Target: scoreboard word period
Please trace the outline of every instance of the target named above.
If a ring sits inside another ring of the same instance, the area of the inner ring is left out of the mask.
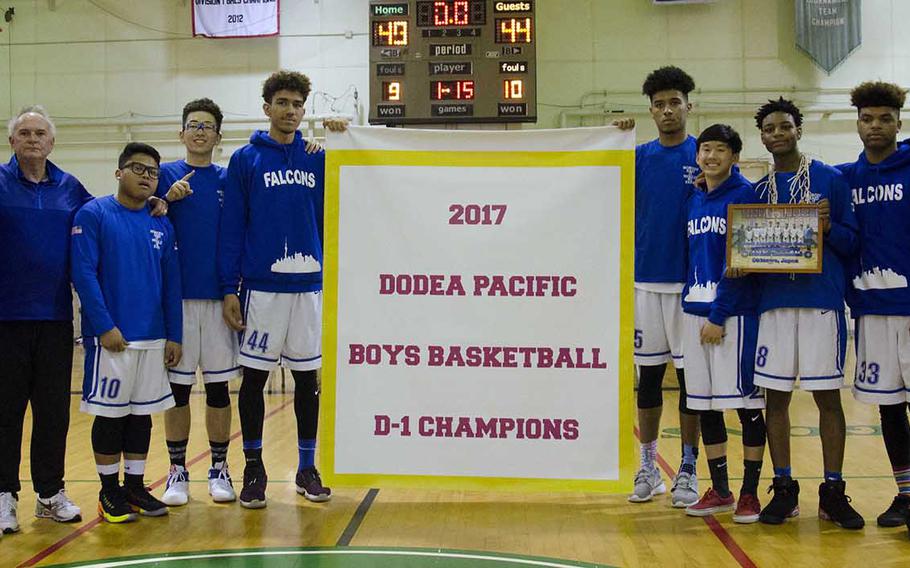
[[[371,0],[370,7],[371,46],[370,51],[370,124],[406,124],[536,122],[536,26],[533,0],[515,1],[483,0],[413,0],[398,2]]]

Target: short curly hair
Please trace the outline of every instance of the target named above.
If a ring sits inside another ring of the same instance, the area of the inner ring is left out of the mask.
[[[300,93],[306,101],[311,89],[311,83],[309,78],[303,74],[298,72],[281,70],[274,73],[263,82],[262,96],[265,102],[270,104],[276,92],[283,90],[287,90]]]
[[[706,128],[698,137],[696,143],[699,149],[702,143],[714,141],[725,143],[729,146],[734,154],[738,154],[742,151],[743,143],[741,137],[731,126],[723,124],[715,124]]]
[[[851,91],[851,105],[859,109],[870,107],[888,107],[900,110],[905,104],[907,91],[896,84],[878,81],[873,82],[863,82]]]
[[[200,111],[207,112],[214,117],[216,125],[216,132],[220,132],[223,119],[223,114],[220,108],[215,102],[208,98],[202,98],[189,101],[184,107],[182,113],[182,122],[185,127],[189,113]]]
[[[781,112],[792,116],[795,124],[798,128],[802,125],[803,115],[797,106],[790,100],[785,99],[781,96],[778,100],[770,100],[765,104],[760,107],[755,115],[756,124],[759,130],[761,130],[763,121],[767,116],[775,112]]]
[[[695,83],[691,76],[681,69],[674,66],[665,66],[651,72],[646,78],[642,87],[642,94],[648,96],[651,100],[656,92],[667,90],[677,90],[681,92],[687,97],[689,93],[695,89]]]

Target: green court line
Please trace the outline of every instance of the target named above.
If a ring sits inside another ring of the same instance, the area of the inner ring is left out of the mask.
[[[608,565],[502,553],[461,550],[412,548],[326,547],[306,547],[302,548],[256,548],[156,554],[152,554],[52,565],[52,568],[116,568],[132,566],[147,566],[175,568],[193,567],[256,568],[291,568],[300,566],[301,560],[308,558],[318,563],[320,568],[442,568],[500,568],[504,566],[530,566],[548,568],[616,568]]]

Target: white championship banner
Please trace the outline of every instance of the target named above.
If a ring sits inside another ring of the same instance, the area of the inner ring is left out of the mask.
[[[632,436],[632,276],[634,197],[634,134],[609,127],[545,131],[439,131],[354,127],[327,138],[323,376],[320,466],[328,482],[348,486],[407,486],[506,489],[627,491],[631,488],[635,464]]]
[[[234,38],[272,36],[279,35],[279,0],[191,0],[193,24],[193,35],[217,38]]]

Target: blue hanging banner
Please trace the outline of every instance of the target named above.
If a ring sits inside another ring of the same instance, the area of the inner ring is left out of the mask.
[[[796,7],[796,26],[797,46],[809,55],[812,60],[829,74],[853,52],[862,42],[861,0],[798,0],[794,3]]]

